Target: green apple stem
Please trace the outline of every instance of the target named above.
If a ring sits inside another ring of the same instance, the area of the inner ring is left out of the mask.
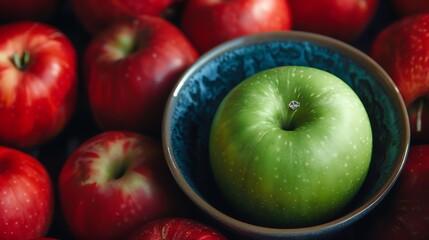
[[[292,100],[288,105],[289,109],[292,110],[293,114],[300,106],[300,103],[298,101],[294,100]]]
[[[287,115],[286,121],[283,126],[282,126],[284,130],[289,131],[293,130],[295,127],[292,120],[293,120],[293,117],[300,106],[300,102],[296,101],[297,100],[292,100],[288,105],[288,107],[290,111]]]
[[[26,70],[29,64],[30,60],[30,55],[28,51],[24,51],[21,56],[20,54],[15,52],[12,57],[13,64],[20,70],[24,71],[25,70]]]

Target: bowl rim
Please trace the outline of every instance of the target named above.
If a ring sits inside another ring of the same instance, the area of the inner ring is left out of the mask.
[[[213,48],[199,57],[181,76],[171,92],[164,110],[164,114],[162,126],[162,141],[165,157],[171,172],[178,185],[189,199],[205,213],[219,222],[233,229],[243,229],[249,234],[256,236],[260,235],[277,237],[284,236],[299,237],[322,234],[330,231],[350,224],[356,221],[365,215],[381,202],[396,182],[403,168],[408,154],[410,142],[410,129],[406,106],[395,84],[388,74],[378,63],[365,53],[353,46],[337,39],[319,34],[293,30],[288,31],[270,32],[252,34],[227,41]],[[171,147],[171,119],[176,102],[176,98],[187,79],[207,63],[225,53],[234,49],[267,42],[272,41],[292,41],[306,41],[315,43],[338,51],[359,60],[364,67],[370,71],[386,80],[382,82],[385,88],[389,88],[393,90],[388,92],[391,98],[397,100],[396,106],[401,110],[400,119],[400,125],[403,130],[401,133],[400,151],[397,157],[391,174],[387,180],[375,194],[371,199],[351,211],[332,220],[324,223],[312,226],[297,228],[275,228],[255,225],[235,218],[222,212],[195,193],[186,181],[177,164],[174,158]]]

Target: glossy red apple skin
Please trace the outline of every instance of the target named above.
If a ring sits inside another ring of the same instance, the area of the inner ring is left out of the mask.
[[[45,235],[49,229],[52,221],[53,214],[54,196],[52,184],[49,174],[43,165],[33,157],[23,152],[10,148],[4,147],[0,147],[0,223],[0,239],[27,239],[41,237]]]
[[[296,30],[313,32],[329,36],[347,42],[352,42],[358,38],[366,28],[374,16],[377,8],[379,4],[379,0],[350,0],[346,1],[342,0],[287,0],[290,6],[293,22],[293,29]]]
[[[402,16],[416,15],[417,14],[429,13],[429,1],[419,0],[391,0],[392,3],[396,11]]]
[[[164,107],[170,92],[180,76],[187,68],[197,60],[198,54],[188,40],[177,27],[159,17],[143,16],[138,20],[119,22],[114,25],[93,39],[86,51],[85,60],[89,104],[95,121],[105,130],[127,130],[152,134],[156,134],[160,132]]]
[[[77,18],[89,33],[96,34],[111,24],[119,20],[135,18],[135,17],[143,15],[160,16],[165,9],[178,0],[125,0],[121,1],[113,0],[70,0],[72,7]]]
[[[128,240],[226,240],[228,239],[218,231],[209,226],[194,220],[185,218],[164,218],[155,220],[154,220],[142,226],[129,237],[128,236]]]
[[[59,6],[63,0],[36,0],[38,1],[30,0],[12,0],[14,1],[6,0],[2,0],[0,3],[0,19],[8,22],[15,21],[27,20],[42,21],[49,19],[59,7]]]
[[[429,184],[429,144],[412,146],[409,151],[408,157],[401,174],[389,197],[386,200],[387,207],[380,218],[375,218],[374,228],[370,233],[370,239],[411,240],[418,240],[429,239]]]
[[[285,0],[219,0],[215,1],[211,0],[188,0],[183,11],[181,19],[181,26],[183,30],[200,53],[203,53],[220,44],[231,39],[251,34],[263,32],[290,30],[292,22],[289,9],[289,6]]]
[[[379,33],[372,44],[369,55],[383,67],[395,83],[405,102],[410,113],[413,113],[419,105],[418,100],[429,96],[429,44],[429,14],[408,16],[400,19],[388,26]],[[425,131],[428,127],[425,118],[418,118],[414,117],[410,114],[410,118],[412,129],[411,142],[429,143],[429,131]],[[417,137],[416,132],[419,132],[416,127],[419,120],[422,127]],[[419,116],[424,116],[428,114],[423,112]],[[425,136],[424,140],[421,136]]]
[[[34,22],[19,22],[0,25],[0,143],[6,145],[20,148],[33,147],[52,139],[62,130],[69,120],[74,110],[77,90],[76,55],[74,47],[67,37],[60,31],[52,26]],[[25,51],[28,51],[29,60],[24,69],[20,69],[14,64],[13,57],[16,53],[21,59]]]
[[[69,229],[77,239],[117,239],[131,233],[138,227],[147,222],[157,218],[186,214],[187,208],[187,203],[171,175],[165,161],[161,144],[155,140],[136,133],[120,131],[110,131],[98,134],[80,145],[72,154],[63,166],[59,179],[59,190],[62,213]]]

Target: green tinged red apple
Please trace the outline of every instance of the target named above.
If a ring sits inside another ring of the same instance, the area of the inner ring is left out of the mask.
[[[367,27],[373,18],[379,4],[379,0],[284,0],[289,2],[292,16],[293,30],[307,31],[322,34],[348,42],[353,42],[360,36]]]
[[[366,239],[370,239],[409,240],[418,240],[429,239],[429,207],[428,203],[429,199],[429,144],[412,146],[409,151],[408,157],[400,176],[394,188],[384,203],[385,207],[381,213],[375,218],[375,222],[371,226],[373,227],[367,229],[368,235]]]
[[[427,98],[429,95],[429,14],[422,14],[405,17],[400,19],[388,26],[379,33],[372,44],[369,55],[380,64],[392,78],[399,90],[409,111],[411,128],[411,139],[413,143],[429,143],[429,134],[427,125],[429,124],[426,120]]]
[[[199,52],[202,53],[228,40],[250,34],[273,31],[279,31],[290,30],[292,22],[289,7],[287,1],[283,0],[223,0],[219,1],[207,0],[188,0],[185,5],[181,18],[181,27]]]
[[[148,133],[155,135],[160,131],[164,106],[170,92],[180,76],[198,57],[198,53],[179,29],[169,22],[159,17],[142,16],[137,19],[117,22],[93,38],[85,52],[85,73],[89,104],[95,121],[105,130],[127,130]]]
[[[162,218],[150,222],[146,224],[141,227],[127,238],[129,240],[159,240],[163,239],[170,240],[227,240],[227,238],[221,234],[221,233],[209,226],[200,222],[191,219],[183,218]]]
[[[80,145],[72,154],[66,162],[61,171],[59,182],[60,203],[63,215],[70,230],[77,239],[116,239],[126,236],[142,225],[152,220],[163,217],[176,216],[187,212],[187,202],[171,176],[164,158],[162,147],[158,141],[136,133],[120,131],[109,131],[97,135]]]
[[[178,0],[124,0],[120,1],[114,0],[71,0],[70,3],[77,18],[87,31],[92,34],[96,34],[103,30],[113,23],[127,19],[133,19],[143,15],[155,16],[159,16],[171,5]]]
[[[74,110],[77,91],[77,66],[76,51],[67,36],[53,26],[35,22],[16,22],[0,25],[0,144],[20,148],[34,147],[50,140],[60,133],[68,122]]]

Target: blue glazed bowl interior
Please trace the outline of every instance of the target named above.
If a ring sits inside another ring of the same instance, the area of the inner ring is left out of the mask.
[[[163,138],[165,153],[173,174],[180,187],[201,209],[228,227],[246,234],[270,236],[304,236],[333,231],[348,225],[360,218],[380,202],[392,186],[400,172],[406,157],[409,141],[409,130],[406,109],[394,84],[383,70],[366,55],[346,44],[329,38],[313,34],[300,32],[283,32],[254,35],[234,40],[222,45],[203,56],[183,75],[172,93],[164,114]],[[369,115],[374,135],[374,149],[369,174],[359,194],[343,213],[331,221],[318,226],[299,229],[272,229],[267,226],[254,226],[238,216],[225,204],[214,183],[209,165],[208,144],[211,123],[218,106],[226,94],[241,81],[259,71],[285,65],[294,65],[315,67],[329,72],[344,80],[360,97]]]

